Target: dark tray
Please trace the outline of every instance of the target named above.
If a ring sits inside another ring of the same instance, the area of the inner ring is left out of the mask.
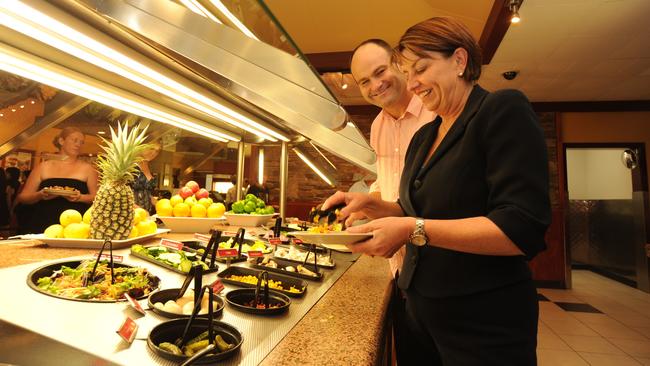
[[[255,289],[239,289],[230,291],[226,295],[226,302],[234,308],[240,311],[252,314],[261,315],[275,315],[283,313],[287,311],[292,301],[286,295],[274,290],[269,290],[269,303],[277,303],[282,304],[278,307],[274,308],[254,308],[243,304],[247,303],[253,300],[255,295]]]
[[[298,264],[302,264],[303,262],[304,261],[295,260],[276,256],[274,251],[274,255],[273,258],[276,259],[280,259],[286,261],[287,261]],[[329,269],[333,269],[335,267],[336,263],[332,260],[333,265],[326,265],[318,264],[319,268]],[[313,255],[316,254],[312,251],[307,261],[307,263],[314,264],[314,259]],[[326,254],[324,253],[316,253],[320,256],[326,256]],[[309,250],[303,250],[303,248],[299,247],[302,251],[306,252]]]
[[[157,260],[153,258],[143,254],[137,253],[130,251],[130,255],[132,255],[139,258],[150,262],[169,270],[180,274],[187,275],[187,273],[182,271],[181,270],[166,263]],[[203,272],[204,275],[209,273],[213,273],[218,271],[218,265],[214,264],[214,268],[209,268]],[[194,253],[196,252],[195,250],[190,248],[190,250],[183,249],[183,251]],[[156,247],[160,245],[146,245],[145,248]],[[201,255],[197,254],[197,258],[200,259]],[[175,251],[175,249],[167,248],[170,250]],[[207,264],[209,265],[209,261],[206,260]]]
[[[168,301],[173,299],[178,294],[179,288],[172,289],[161,290],[151,293],[148,300],[148,305],[151,310],[156,313],[162,316],[169,318],[188,318],[190,315],[179,314],[168,312],[154,307],[154,304],[158,302],[164,303]],[[221,316],[223,311],[224,305],[224,300],[218,296],[214,296],[213,300],[218,304],[216,309],[213,309],[213,313],[215,317]],[[196,315],[199,317],[207,317],[209,314]]]
[[[222,282],[238,286],[250,288],[255,288],[255,284],[246,283],[232,280],[226,278],[227,276],[234,275],[244,276],[249,275],[256,277],[263,271],[244,267],[233,266],[224,270],[218,274],[218,277],[222,279]],[[272,289],[291,297],[303,297],[307,290],[307,284],[302,280],[281,275],[275,274],[269,274],[269,280],[280,281],[286,287],[290,287],[292,286],[301,291],[298,293],[282,290]]]
[[[197,251],[200,249],[206,249],[207,243],[197,240],[187,240],[182,242],[185,246]],[[231,263],[235,263],[245,261],[247,258],[246,253],[244,253],[238,257],[234,257],[230,258]],[[244,239],[243,244],[251,245],[255,244],[255,240],[249,239]],[[233,237],[229,236],[223,236],[220,238],[220,242],[227,241]],[[227,258],[219,258],[219,257],[215,260],[218,262],[223,263],[227,262]],[[264,251],[264,254],[272,253],[272,251]],[[211,253],[209,253],[207,258],[211,258]]]
[[[319,271],[316,277],[303,274],[296,272],[291,272],[284,269],[285,267],[290,266],[296,267],[300,265],[293,262],[278,258],[269,258],[278,264],[278,268],[274,268],[265,266],[260,263],[265,259],[262,257],[256,259],[253,263],[249,262],[250,266],[258,269],[265,270],[271,272],[280,273],[284,275],[306,279],[308,280],[319,281],[323,279],[323,274],[324,273],[320,272],[321,267],[319,266]],[[313,272],[316,272],[316,268],[313,263],[302,265],[307,269]]]
[[[36,291],[46,295],[62,299],[75,301],[88,302],[108,303],[112,302],[125,301],[127,300],[124,298],[113,300],[85,299],[70,298],[45,291],[37,286],[38,279],[44,277],[50,277],[55,271],[60,270],[62,266],[74,268],[78,267],[83,260],[76,260],[70,261],[68,260],[49,264],[38,268],[28,274],[27,281],[28,286]],[[159,288],[160,279],[149,272],[149,277],[151,285],[150,292],[154,291]],[[121,263],[114,263],[114,268],[133,268],[134,266]],[[150,295],[148,294],[144,294],[134,298],[139,299],[143,299]]]
[[[148,346],[155,354],[172,361],[179,363],[186,361],[189,357],[182,355],[175,355],[160,348],[158,344],[165,342],[173,343],[176,339],[181,337],[188,320],[186,317],[182,319],[176,319],[164,322],[158,325],[152,329],[147,339]],[[243,340],[241,332],[233,326],[227,323],[215,320],[212,324],[215,336],[218,334],[227,342],[235,345],[232,349],[216,354],[209,354],[198,360],[195,364],[212,364],[218,361],[224,360],[232,357],[239,353]],[[198,335],[208,329],[208,319],[204,318],[196,318],[193,323],[188,333],[190,339]]]

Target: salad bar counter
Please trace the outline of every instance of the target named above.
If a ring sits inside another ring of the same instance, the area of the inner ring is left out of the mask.
[[[322,362],[348,359],[358,351],[359,360],[374,364],[380,359],[385,317],[391,289],[386,260],[361,257],[354,255],[334,252],[329,259],[337,265],[326,269],[320,268],[321,280],[306,280],[269,273],[269,283],[279,280],[300,292],[289,298],[278,292],[288,303],[283,311],[270,316],[264,311],[245,311],[226,300],[227,293],[244,292],[240,288],[255,285],[236,281],[257,281],[253,271],[259,271],[258,260],[234,264],[229,267],[221,262],[218,271],[204,274],[202,280],[204,286],[221,279],[225,288],[215,303],[224,304],[218,311],[215,307],[215,320],[233,327],[243,337],[240,345],[227,359],[218,361],[219,365],[298,364],[306,361],[320,363],[313,357],[320,355]],[[78,294],[74,288],[80,286],[63,275],[88,277],[87,269],[74,269],[81,264],[85,268],[92,256],[85,255],[56,261],[46,261],[0,269],[0,282],[6,295],[0,307],[0,334],[6,329],[12,329],[13,334],[18,334],[20,328],[39,335],[39,345],[79,350],[79,357],[88,354],[114,364],[125,365],[174,365],[179,363],[162,357],[147,341],[152,330],[171,319],[163,316],[165,311],[153,311],[148,295],[134,296],[146,315],[141,315],[127,302],[83,301],[89,286]],[[113,251],[114,257],[122,256],[122,265],[116,267],[145,269],[151,285],[152,297],[162,291],[180,288],[186,276],[131,254],[130,248]],[[15,355],[2,354],[10,351],[0,346],[0,361],[27,365],[31,362],[28,354],[20,355],[20,345],[28,349],[30,344],[18,344]],[[115,332],[130,318],[138,329],[130,345]],[[353,335],[362,341],[362,345],[351,345],[352,349],[341,349],[340,341]],[[110,279],[101,263],[93,278],[101,277],[96,287]],[[61,296],[61,290],[65,294],[79,295],[82,301],[71,301]],[[304,339],[304,332],[313,332],[316,338]],[[62,290],[64,282],[71,286],[71,290]],[[172,234],[166,234],[166,238],[183,239]],[[60,364],[75,364],[60,359]],[[206,321],[199,318],[194,324]],[[69,264],[63,269],[58,264]],[[130,291],[124,283],[124,291]],[[359,299],[357,295],[368,297]]]

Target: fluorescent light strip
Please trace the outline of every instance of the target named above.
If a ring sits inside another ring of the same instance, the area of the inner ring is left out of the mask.
[[[314,143],[310,140],[309,142],[312,147],[319,153],[324,160],[328,162],[333,169],[337,170],[336,166],[328,159]]]
[[[290,140],[285,136],[276,132],[229,108],[220,104],[212,99],[185,86],[109,47],[22,3],[12,3],[11,8],[4,2],[0,2],[0,8],[6,9],[6,13],[0,13],[0,23],[84,60],[88,61],[107,70],[124,76],[140,84],[150,88],[239,128],[249,131],[264,139],[275,141],[279,139],[285,141]],[[10,17],[10,12],[14,17]]]
[[[180,0],[183,5],[184,5],[193,12],[200,15],[204,17],[207,17],[216,22],[220,24],[224,24],[204,7],[199,3],[195,0]]]
[[[234,14],[230,12],[228,8],[219,0],[210,0],[211,3],[225,16],[242,32],[249,37],[254,39],[259,40]]]
[[[259,149],[258,162],[258,182],[261,186],[263,184],[264,172],[264,148],[260,147]]]
[[[147,118],[172,125],[217,140],[225,142],[229,140],[238,141],[237,137],[225,134],[198,124],[135,101],[137,97],[133,94],[126,98],[114,93],[94,87],[82,81],[68,77],[59,72],[52,71],[19,58],[10,55],[3,49],[0,53],[0,67],[4,70],[60,89],[110,106],[115,108]]]
[[[294,152],[317,174],[324,181],[331,186],[335,186],[334,185],[330,179],[322,172],[308,159],[306,155],[304,155],[301,151],[296,148],[293,148]]]

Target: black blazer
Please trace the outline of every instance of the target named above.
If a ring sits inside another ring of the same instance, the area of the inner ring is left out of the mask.
[[[408,148],[400,185],[400,205],[406,215],[428,219],[456,219],[480,216],[485,216],[496,224],[527,256],[490,256],[465,253],[433,246],[418,247],[408,244],[403,267],[397,284],[404,290],[411,288],[428,297],[444,297],[475,293],[530,279],[531,275],[526,261],[545,248],[544,236],[551,217],[548,189],[548,162],[543,132],[528,100],[520,91],[506,90],[490,93],[476,85],[473,89],[464,109],[428,162],[424,165],[424,160],[437,135],[441,121],[440,117],[420,129],[414,136]]]

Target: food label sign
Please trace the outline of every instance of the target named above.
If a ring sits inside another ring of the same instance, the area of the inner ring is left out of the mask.
[[[219,279],[217,279],[210,285],[213,291],[213,293],[217,294],[219,293],[225,288],[221,280]]]
[[[295,238],[294,237],[293,242],[296,244],[302,244],[304,243],[301,239]]]
[[[137,333],[138,328],[138,324],[133,320],[131,318],[127,317],[119,328],[116,332],[120,337],[130,344],[132,343]]]
[[[277,245],[281,244],[281,240],[282,239],[278,238],[273,237],[268,239],[269,243],[273,245]]]
[[[200,241],[208,243],[211,237],[208,235],[198,233],[194,233],[194,238]]]
[[[263,252],[261,251],[254,251],[250,250],[247,252],[247,256],[250,257],[261,257],[263,256]]]
[[[218,249],[217,252],[217,256],[220,257],[237,257],[238,255],[238,250],[234,248],[230,248],[232,249]]]
[[[143,315],[145,315],[145,311],[144,310],[138,301],[136,300],[127,293],[124,293],[125,298],[128,300],[129,304],[134,310]]]
[[[184,246],[185,245],[181,242],[167,239],[161,239],[160,244],[160,246],[162,246],[173,249],[178,250],[182,250]]]

